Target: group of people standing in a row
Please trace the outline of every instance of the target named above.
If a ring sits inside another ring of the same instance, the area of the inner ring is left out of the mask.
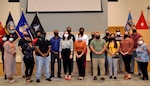
[[[141,76],[141,75],[143,76],[139,78],[143,80],[148,80],[148,73],[147,66],[148,68],[148,63],[150,60],[149,56],[150,52],[150,48],[144,41],[142,37],[137,31],[135,27],[133,27],[132,30],[132,34],[126,31],[125,30],[124,35],[121,35],[120,30],[118,29],[116,29],[116,34],[112,33],[110,33],[108,29],[106,31],[105,29],[106,36],[102,39],[106,40],[105,58],[105,73],[106,75],[109,71],[109,74],[111,80],[113,75],[115,80],[116,78],[117,80],[117,71],[118,66],[121,67],[122,67],[121,69],[123,69],[121,62],[123,61],[124,62],[125,70],[125,74],[124,79],[132,79],[131,74],[134,74],[134,68],[135,60],[137,63],[138,71],[138,75]],[[120,60],[120,62],[118,65],[118,60]]]
[[[54,36],[49,40],[46,39],[46,34],[45,32],[37,31],[36,34],[36,38],[32,40],[28,32],[24,31],[23,34],[23,38],[20,39],[18,43],[19,50],[22,52],[22,60],[23,58],[22,67],[22,71],[25,75],[22,77],[26,77],[26,82],[30,82],[34,81],[31,78],[33,72],[34,66],[34,57],[36,60],[36,82],[39,83],[40,81],[41,73],[44,66],[44,72],[47,81],[51,81],[51,77],[55,77],[54,70],[55,61],[57,58],[58,68],[57,77],[61,79],[61,62],[63,62],[63,67],[66,81],[67,80],[71,80],[71,74],[73,71],[73,59],[75,55],[76,59],[78,70],[79,75],[78,80],[83,80],[85,77],[86,58],[87,50],[87,46],[89,46],[92,66],[91,64],[91,72],[93,76],[93,80],[97,80],[98,76],[97,75],[97,69],[99,66],[100,70],[101,80],[105,80],[104,74],[108,74],[109,72],[109,76],[110,80],[114,75],[114,79],[117,79],[117,74],[118,60],[122,58],[124,62],[126,72],[124,78],[127,79],[131,79],[131,73],[134,73],[134,59],[136,56],[136,60],[139,66],[138,65],[139,70],[139,74],[143,75],[141,79],[144,80],[148,80],[147,66],[148,66],[150,48],[144,43],[144,41],[139,33],[137,33],[135,28],[132,29],[133,33],[129,35],[129,32],[125,32],[123,37],[120,33],[119,29],[116,30],[116,34],[112,33],[110,33],[108,29],[106,31],[105,29],[106,36],[102,39],[99,32],[92,32],[91,36],[93,37],[89,40],[88,41],[88,37],[84,32],[84,28],[80,27],[79,32],[76,36],[76,38],[71,32],[71,27],[67,27],[66,32],[65,30],[62,37],[59,36],[59,32],[58,30],[54,30]],[[3,35],[3,43],[1,43],[1,47],[4,73],[5,73],[5,79],[9,79],[9,82],[14,82],[13,76],[12,76],[16,71],[16,48],[14,44],[13,43],[13,37],[11,34],[8,36]],[[25,71],[23,71],[23,64],[25,64]],[[51,75],[50,72],[49,66],[50,66],[51,65]],[[51,57],[48,56],[51,51]],[[130,67],[132,62],[133,67]],[[51,64],[50,63],[50,58],[51,60]]]

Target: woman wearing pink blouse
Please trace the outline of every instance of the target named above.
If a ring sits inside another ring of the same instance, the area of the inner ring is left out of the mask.
[[[14,39],[11,34],[8,38],[8,41],[5,42],[3,46],[4,46],[4,70],[8,80],[10,81],[8,82],[14,82],[13,75],[15,72],[16,74],[16,48],[14,42],[13,44]]]

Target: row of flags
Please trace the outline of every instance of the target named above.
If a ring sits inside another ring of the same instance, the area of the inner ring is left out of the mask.
[[[39,19],[37,11],[34,18],[30,26],[29,26],[27,21],[25,17],[23,11],[22,13],[19,21],[17,27],[15,24],[13,18],[11,14],[11,12],[9,12],[8,18],[7,18],[5,27],[2,26],[1,21],[0,24],[0,43],[2,40],[2,35],[11,33],[13,35],[14,39],[14,41],[16,41],[21,38],[23,37],[23,32],[26,31],[27,31],[29,35],[33,38],[37,37],[36,36],[36,31],[39,31],[44,32],[44,30]]]
[[[148,25],[147,25],[144,15],[142,10],[141,13],[141,14],[139,19],[136,25],[134,25],[132,17],[130,11],[129,12],[127,22],[125,26],[125,31],[130,31],[133,26],[136,26],[136,29],[148,29]]]
[[[11,14],[11,13],[10,11],[6,22],[5,29],[2,25],[0,21],[0,43],[2,40],[2,35],[11,33],[14,37],[16,42],[19,38],[22,38],[23,36],[23,31],[27,31],[32,38],[35,38],[36,36],[36,31],[39,31],[44,32],[44,30],[39,19],[37,11],[34,18],[30,26],[29,26],[27,21],[25,17],[23,11],[22,13],[19,21],[17,26],[15,26],[15,24],[13,18]],[[146,21],[144,17],[143,11],[141,11],[141,15],[136,25],[136,28],[139,29],[148,29],[148,27]],[[125,31],[130,31],[131,29],[134,25],[132,17],[130,11],[129,12],[127,22],[125,26]]]

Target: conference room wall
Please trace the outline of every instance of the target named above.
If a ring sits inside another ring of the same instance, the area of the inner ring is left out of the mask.
[[[5,26],[7,18],[8,18],[9,11],[10,11],[13,17],[15,24],[17,25],[18,22],[20,17],[20,3],[18,2],[16,3],[12,2],[14,3],[9,3],[8,0],[0,0],[0,22],[1,22],[3,26]]]
[[[102,4],[103,12],[87,13],[39,13],[39,17],[42,24],[44,28],[47,32],[50,32],[54,30],[55,29],[57,29],[62,32],[63,31],[69,26],[72,27],[72,31],[75,32],[77,32],[78,31],[80,27],[84,27],[85,29],[85,31],[104,31],[107,27],[108,29],[108,18],[107,14],[108,16],[107,8],[108,8],[107,4],[107,0],[102,0]],[[25,13],[25,15],[27,19],[29,24],[31,24],[32,21],[35,14],[36,13]],[[20,9],[23,8],[27,9],[26,8],[27,5],[25,4],[27,3],[26,0],[20,0]],[[38,7],[37,8],[38,10]]]
[[[144,14],[146,20],[150,20],[150,14],[149,16],[150,12],[150,8],[149,11],[147,8],[150,4],[150,0],[118,0],[118,2],[108,2],[108,26],[124,26],[126,24],[128,16],[129,10],[130,8],[131,15],[133,19],[133,22],[136,24],[141,14],[141,10],[143,10]]]
[[[136,24],[140,16],[140,11],[143,9],[146,20],[149,20],[150,16],[149,17],[150,11],[150,10],[147,10],[147,6],[150,4],[149,0],[118,0],[118,2],[108,2],[107,4],[107,0],[102,0],[103,4],[102,3],[103,9],[103,13],[43,13],[39,13],[39,17],[43,26],[46,31],[53,31],[53,29],[58,29],[61,31],[63,31],[67,26],[71,26],[75,32],[79,30],[77,29],[80,27],[85,27],[86,29],[86,31],[97,31],[95,30],[103,31],[109,26],[124,26],[127,20],[128,12],[129,12],[129,8],[131,8],[131,14],[133,18],[133,22]],[[0,0],[0,20],[4,26],[9,13],[7,12],[11,11],[13,17],[16,25],[17,25],[18,22],[20,17],[21,11],[21,10],[23,7],[25,12],[26,10],[26,6],[27,0],[20,0],[20,2],[14,3],[10,3],[6,0]],[[33,20],[34,15],[33,13],[27,14],[25,14],[29,24],[30,25],[32,20]]]

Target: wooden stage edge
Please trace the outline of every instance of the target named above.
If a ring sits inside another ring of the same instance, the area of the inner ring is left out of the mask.
[[[13,75],[17,76],[21,76],[21,62],[16,62],[16,65],[17,73]],[[89,74],[92,72],[91,71],[91,62],[89,61],[87,61],[86,66],[86,74],[90,73]],[[76,61],[74,61],[74,65],[73,74],[78,74],[78,71]],[[0,76],[3,76],[4,75],[2,62],[0,62],[0,68],[1,72],[0,70]],[[55,74],[57,74],[57,61],[55,64]],[[36,72],[36,62],[35,64],[33,74],[34,76]],[[135,62],[135,69],[134,69],[136,73],[137,71],[137,62]],[[148,67],[148,72],[150,72],[150,61]],[[63,70],[63,66],[61,65],[62,66],[61,70],[62,68],[61,73],[64,74]],[[123,67],[123,71],[126,71],[124,69]]]

